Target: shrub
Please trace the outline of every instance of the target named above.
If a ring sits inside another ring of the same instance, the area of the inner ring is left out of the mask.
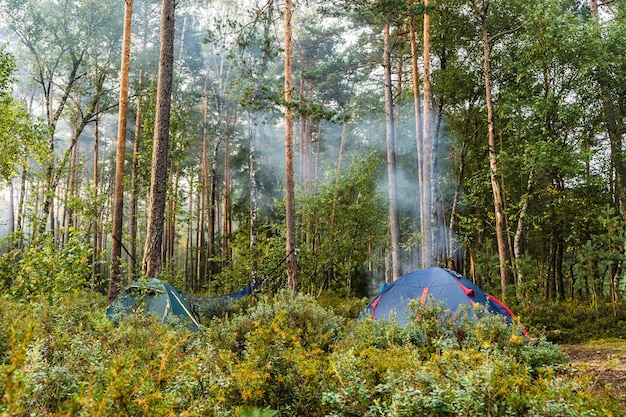
[[[204,334],[207,356],[202,360],[203,368],[207,370],[206,380],[201,383],[210,387],[210,394],[219,400],[217,405],[224,406],[228,403],[249,407],[268,407],[292,415],[315,415],[314,410],[319,407],[318,391],[327,377],[327,354],[339,338],[344,321],[329,310],[320,307],[313,298],[302,295],[293,295],[288,292],[280,292],[274,297],[264,297],[248,311],[233,316],[214,319],[208,326]]]
[[[0,280],[11,293],[18,299],[26,299],[43,295],[47,297],[57,298],[63,293],[86,288],[90,285],[88,280],[91,275],[91,258],[93,252],[91,246],[75,233],[71,233],[68,241],[60,250],[51,234],[46,234],[26,252],[12,251],[0,257]]]

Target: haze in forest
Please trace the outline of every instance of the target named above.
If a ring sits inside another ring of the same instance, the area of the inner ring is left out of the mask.
[[[284,244],[295,234],[299,289],[315,295],[327,290],[360,295],[372,290],[372,282],[391,281],[414,269],[435,265],[454,269],[503,297],[521,300],[537,296],[551,299],[607,297],[616,303],[623,295],[622,267],[626,197],[624,157],[624,5],[617,1],[541,0],[525,1],[467,0],[367,2],[294,2],[290,37],[286,36],[285,5],[270,1],[216,2],[189,0],[176,3],[173,36],[173,80],[171,84],[165,206],[158,252],[159,275],[195,292],[214,292],[221,284],[235,290],[272,271],[289,253]],[[2,51],[2,95],[17,107],[2,123],[2,230],[4,252],[29,250],[47,241],[61,250],[75,238],[92,251],[90,286],[104,291],[110,275],[117,142],[124,8],[113,1],[2,1],[2,39],[9,41]],[[127,121],[123,172],[122,279],[126,283],[137,277],[150,227],[152,151],[158,120],[156,109],[162,3],[151,0],[134,0],[132,10]],[[288,220],[286,136],[287,113],[293,113],[295,224]],[[286,102],[285,82],[292,81],[292,102]],[[294,64],[288,76],[286,62]],[[285,45],[292,42],[289,58]]]

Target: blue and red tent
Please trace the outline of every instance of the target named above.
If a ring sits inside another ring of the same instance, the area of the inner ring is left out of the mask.
[[[371,301],[362,314],[361,318],[368,317],[372,319],[387,319],[394,318],[399,325],[404,326],[408,321],[415,320],[408,306],[411,300],[418,299],[425,304],[430,298],[446,303],[448,309],[455,312],[462,304],[472,307],[477,304],[485,306],[490,313],[501,315],[510,324],[515,321],[515,316],[511,310],[494,297],[484,292],[470,280],[455,272],[447,269],[433,267],[415,271],[405,275],[383,288],[379,294]],[[473,314],[473,308],[469,308],[471,314]]]

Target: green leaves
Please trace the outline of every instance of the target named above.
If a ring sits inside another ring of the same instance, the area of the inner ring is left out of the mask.
[[[88,287],[91,274],[91,259],[94,251],[89,244],[85,243],[81,237],[72,233],[67,243],[60,250],[51,234],[45,235],[25,253],[21,253],[16,250],[5,254],[0,257],[0,282],[16,297],[20,299],[29,300],[40,297],[56,299],[65,293],[72,292]]]
[[[15,176],[19,168],[25,166],[29,157],[40,163],[45,157],[45,138],[47,131],[39,121],[33,120],[24,106],[12,98],[13,84],[14,80],[13,76],[16,66],[13,56],[6,49],[6,45],[0,47],[0,156],[0,183],[9,180]]]
[[[358,286],[359,268],[365,265],[372,253],[372,248],[384,246],[386,239],[386,224],[384,199],[375,186],[378,164],[376,156],[372,154],[363,158],[356,158],[347,171],[339,175],[333,169],[317,186],[316,191],[310,194],[302,193],[300,199],[302,220],[299,225],[301,236],[309,236],[306,243],[302,244],[298,255],[300,268],[303,272],[301,280],[304,287],[313,291],[325,282],[328,271],[333,270],[333,281],[328,283],[329,288],[351,291],[351,285]]]

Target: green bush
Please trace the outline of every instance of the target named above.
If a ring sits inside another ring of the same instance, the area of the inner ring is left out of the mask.
[[[89,287],[89,278],[91,274],[91,260],[93,252],[92,247],[81,237],[71,232],[68,242],[60,250],[51,233],[44,235],[26,252],[13,251],[0,256],[0,283],[18,299],[26,299],[43,295],[47,297],[55,298],[64,293]]]
[[[345,322],[329,310],[321,308],[312,297],[281,292],[274,297],[265,297],[248,311],[233,316],[214,319],[207,327],[203,335],[206,339],[207,357],[202,360],[209,378],[201,384],[211,387],[211,396],[219,400],[217,404],[221,406],[228,402],[247,407],[268,407],[295,415],[312,414],[319,402],[318,392],[326,377],[327,355],[339,338]]]

